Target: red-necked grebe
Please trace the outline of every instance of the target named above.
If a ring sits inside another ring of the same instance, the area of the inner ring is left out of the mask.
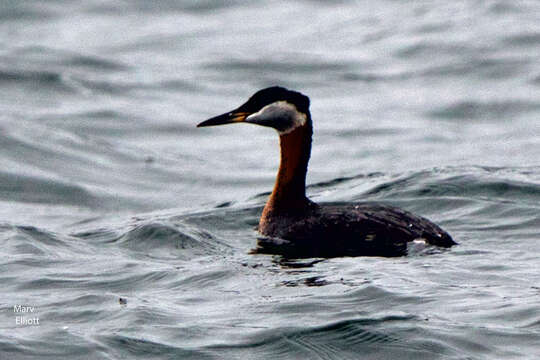
[[[245,103],[236,109],[205,121],[196,126],[201,127],[212,126],[242,122],[270,127],[278,130],[280,141],[280,164],[274,188],[263,210],[260,220],[258,230],[265,237],[258,240],[259,252],[282,254],[291,257],[381,256],[398,256],[407,254],[407,242],[419,240],[442,247],[449,247],[456,244],[448,234],[438,226],[426,219],[397,208],[386,205],[373,203],[327,204],[317,204],[308,199],[305,192],[305,182],[312,141],[312,123],[309,107],[309,98],[303,94],[280,87],[270,87],[257,92]]]

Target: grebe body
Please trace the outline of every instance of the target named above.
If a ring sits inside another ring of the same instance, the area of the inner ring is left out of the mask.
[[[382,256],[400,256],[407,254],[407,243],[416,240],[422,240],[430,244],[446,247],[456,244],[448,234],[435,224],[426,219],[395,207],[374,203],[328,204],[316,204],[306,197],[305,182],[312,141],[312,123],[309,107],[309,98],[303,94],[280,87],[270,87],[257,92],[245,103],[236,109],[200,123],[197,127],[202,127],[244,122],[270,127],[277,130],[280,140],[280,164],[274,188],[263,210],[258,227],[259,233],[265,237],[258,239],[258,252],[281,254],[292,257]]]

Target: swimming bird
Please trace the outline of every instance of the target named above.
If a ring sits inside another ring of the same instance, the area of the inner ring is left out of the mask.
[[[429,220],[393,206],[368,202],[337,204],[317,204],[306,197],[306,177],[312,142],[312,121],[309,109],[310,99],[299,92],[276,86],[260,90],[253,95],[243,104],[236,109],[199,123],[197,127],[214,126],[235,123],[248,123],[273,128],[278,131],[280,143],[280,163],[274,187],[261,215],[257,231],[264,236],[258,239],[256,252],[278,254],[290,257],[390,256],[401,256],[407,254],[407,242],[420,241],[443,247],[449,247],[455,244],[450,235]]]

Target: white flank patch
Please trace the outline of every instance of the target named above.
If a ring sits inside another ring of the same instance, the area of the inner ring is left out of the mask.
[[[408,255],[419,255],[423,253],[428,248],[428,244],[425,238],[417,238],[412,241],[407,243],[407,251]]]

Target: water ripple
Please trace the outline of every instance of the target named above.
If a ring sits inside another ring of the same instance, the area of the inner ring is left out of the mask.
[[[534,359],[540,343],[538,248],[540,221],[540,174],[537,126],[540,108],[536,92],[540,87],[538,2],[505,0],[450,2],[365,2],[335,1],[263,2],[167,0],[10,1],[0,2],[0,264],[0,356],[16,359],[52,358],[81,359],[359,359]],[[315,133],[308,192],[317,202],[379,201],[404,208],[441,224],[460,244],[446,252],[420,252],[399,258],[347,258],[294,260],[250,253],[257,240],[256,227],[278,166],[275,135],[256,127],[230,127],[201,131],[194,124],[239,104],[260,87],[279,83],[311,96]],[[14,305],[35,306],[40,326],[17,326]]]
[[[498,121],[502,121],[508,118],[523,114],[531,114],[540,110],[540,102],[509,100],[497,102],[463,101],[430,111],[427,115],[440,118],[465,120],[474,119],[488,119]]]

